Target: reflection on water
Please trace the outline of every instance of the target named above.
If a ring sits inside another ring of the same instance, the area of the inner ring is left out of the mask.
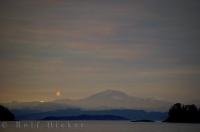
[[[200,130],[200,124],[180,124],[160,123],[135,123],[127,121],[22,121],[18,122],[0,122],[0,132],[11,132],[18,131],[23,132],[27,131],[32,132],[38,131],[36,132],[58,132],[56,131],[65,132],[115,132],[164,132],[199,132]]]

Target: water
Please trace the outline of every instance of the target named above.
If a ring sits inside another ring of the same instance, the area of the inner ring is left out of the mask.
[[[181,124],[175,123],[177,124],[167,123],[138,123],[126,121],[68,121],[35,121],[37,122],[31,121],[23,121],[21,122],[0,122],[0,132],[18,132],[16,131],[25,132],[36,132],[34,131],[41,132],[200,132],[200,124]]]

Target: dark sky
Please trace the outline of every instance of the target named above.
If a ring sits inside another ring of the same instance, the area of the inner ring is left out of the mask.
[[[1,0],[0,5],[0,102],[18,100],[16,101],[51,100],[58,98],[81,98],[106,89],[122,90],[132,95],[145,98],[153,98],[171,101],[191,102],[194,100],[200,101],[200,41],[200,0]],[[55,95],[56,91],[60,91],[61,95],[58,97]]]

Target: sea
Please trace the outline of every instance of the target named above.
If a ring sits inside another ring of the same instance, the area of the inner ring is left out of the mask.
[[[152,122],[140,122],[120,121],[13,121],[9,122],[0,122],[0,132],[200,132],[200,124],[180,123],[172,123]]]

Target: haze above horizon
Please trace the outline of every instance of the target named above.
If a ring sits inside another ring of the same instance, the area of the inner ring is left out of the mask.
[[[199,59],[200,53],[200,19],[199,15],[200,9],[200,1],[194,0],[171,0],[167,1],[161,0],[156,0],[152,1],[146,0],[84,0],[42,0],[38,1],[32,0],[0,0],[0,102],[19,101],[31,101],[38,100],[43,101],[67,98],[74,99],[84,98],[96,93],[109,89],[123,91],[134,96],[144,98],[154,98],[167,101],[180,102],[191,102],[194,100],[200,100],[200,63]]]

